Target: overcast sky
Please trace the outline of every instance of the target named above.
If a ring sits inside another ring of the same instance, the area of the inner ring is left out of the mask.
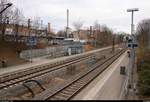
[[[27,18],[31,17],[32,18],[36,16],[41,17],[41,18],[46,25],[49,21],[52,25],[53,29],[55,29],[55,31],[62,29],[66,26],[66,10],[69,9],[70,11],[70,25],[72,28],[72,23],[79,20],[84,22],[84,27],[89,27],[87,26],[93,25],[96,20],[101,24],[105,24],[109,27],[113,29],[115,31],[123,31],[129,33],[130,33],[131,12],[130,14],[125,11],[129,8],[139,8],[140,11],[135,13],[134,21],[136,25],[142,19],[150,18],[150,0],[11,0],[14,4],[16,6],[23,11],[23,13]]]

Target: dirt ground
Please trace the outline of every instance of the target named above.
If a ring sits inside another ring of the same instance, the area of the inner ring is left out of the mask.
[[[24,60],[19,58],[19,54],[22,50],[26,50],[30,48],[24,43],[14,42],[1,41],[0,39],[0,69],[2,66],[2,61],[5,61],[6,63],[6,67],[16,65],[18,65],[23,64],[28,62]],[[33,48],[35,49],[44,48],[47,46],[43,44],[38,44],[38,45]]]

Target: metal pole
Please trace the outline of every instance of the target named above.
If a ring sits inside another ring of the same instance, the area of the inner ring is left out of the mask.
[[[131,32],[132,42],[132,46],[131,50],[132,48],[131,52],[131,56],[129,66],[129,73],[128,71],[129,75],[129,80],[128,85],[130,85],[132,89],[133,85],[133,72],[135,60],[135,50],[133,46],[134,42],[135,44],[134,31],[134,11],[138,11],[138,8],[133,8],[135,9],[128,9],[127,12],[131,12],[132,13],[131,18]],[[133,93],[132,92],[132,94],[133,94]]]
[[[114,53],[115,49],[115,35],[113,35],[113,39],[112,46],[112,53]]]
[[[132,61],[132,65],[131,68],[132,66],[131,71],[131,84],[133,87],[133,72],[135,59],[135,50],[133,46],[134,42],[135,44],[134,31],[134,11],[132,11],[132,27],[131,32],[133,41],[132,44],[132,53],[131,57]]]
[[[98,32],[98,29],[96,29],[95,40],[95,47],[96,49],[96,45],[97,41],[96,40]]]
[[[90,44],[93,44],[93,37],[91,42],[92,32],[93,29],[91,25],[90,28]]]
[[[131,23],[132,21],[131,26],[131,34],[133,37],[133,25],[134,27],[133,22],[133,17],[134,11],[132,11],[132,16],[131,21],[132,19]]]
[[[31,22],[29,18],[28,21],[28,27],[29,33],[28,37],[29,35],[29,41],[31,39],[30,28],[30,24]],[[30,45],[29,43],[30,51],[30,61],[32,64],[32,48],[31,43]],[[30,43],[30,41],[28,42]]]

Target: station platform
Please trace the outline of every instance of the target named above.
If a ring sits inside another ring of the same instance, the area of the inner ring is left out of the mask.
[[[112,64],[101,74],[95,79],[85,88],[71,100],[121,100],[125,98],[126,91],[125,93],[127,82],[127,74],[125,75],[120,75],[120,68],[121,66],[125,66],[126,68],[126,73],[129,67],[129,59],[127,53],[128,52],[126,52]]]
[[[53,63],[65,60],[71,58],[73,58],[79,56],[88,54],[93,53],[99,51],[100,51],[111,48],[111,46],[107,47],[106,47],[91,51],[90,51],[83,53],[70,56],[68,56],[52,59],[47,59],[44,57],[37,58],[32,60],[32,64],[31,62],[25,64],[14,66],[4,68],[0,68],[0,75],[2,75],[8,73],[14,72],[20,70],[26,69],[37,66],[47,64]]]

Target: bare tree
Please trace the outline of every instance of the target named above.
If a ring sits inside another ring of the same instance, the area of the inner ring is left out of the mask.
[[[61,37],[65,37],[65,31],[63,30],[61,30],[57,32],[57,36]]]
[[[102,31],[104,34],[104,41],[106,45],[110,45],[112,43],[113,39],[113,30],[104,25],[103,27],[102,25]]]
[[[15,34],[15,38],[17,38],[18,34],[18,32],[19,24],[24,17],[23,15],[18,8],[12,7],[10,7],[10,8],[4,11],[3,14],[0,15],[1,27],[1,29],[0,29],[2,32],[2,40],[4,40],[5,31],[7,27],[6,25],[7,24],[5,23],[10,24],[8,23],[13,24],[13,30]],[[0,10],[4,9],[5,4],[6,4],[11,2],[8,0],[0,0],[0,5],[3,5],[1,6],[0,6]],[[16,40],[17,42],[17,39]]]
[[[124,37],[128,34],[124,32],[117,32],[116,35],[116,43],[119,43],[117,44],[122,43],[124,42]]]
[[[140,21],[137,27],[137,29],[136,34],[138,35],[136,35],[138,40],[138,45],[139,49],[137,53],[138,53],[137,56],[138,54],[137,59],[137,66],[140,66],[138,67],[139,69],[137,70],[141,70],[141,66],[140,68],[141,64],[141,62],[145,57],[146,55],[145,54],[149,51],[150,47],[150,19],[145,19],[141,21]]]
[[[82,22],[84,21],[77,21],[73,23],[73,25],[77,32],[77,36],[79,40],[79,37],[80,31],[84,23]]]
[[[96,40],[96,44],[98,44],[100,46],[108,45],[112,44],[113,40],[113,30],[112,30],[105,25],[100,25],[97,20],[94,22],[94,34],[96,39],[94,40]]]
[[[12,21],[14,25],[14,29],[16,42],[18,42],[18,34],[19,26],[23,16],[19,9],[17,8],[16,8],[13,13],[13,16],[10,17],[12,17]]]
[[[137,37],[139,42],[139,46],[141,54],[141,56],[144,56],[145,51],[146,52],[150,45],[150,19],[144,19],[146,20],[142,20],[138,25],[137,30]]]
[[[2,34],[2,38],[1,36],[2,40],[4,40],[4,38],[6,27],[6,21],[8,21],[8,16],[9,18],[8,13],[9,15],[9,10],[10,10],[12,9],[8,9],[6,10],[1,14],[0,15],[0,21],[1,25],[0,30]],[[0,0],[0,11],[2,11],[5,7],[8,2],[8,0]]]
[[[0,11],[2,11],[5,7],[8,2],[8,0],[0,0]],[[1,24],[4,20],[4,18],[7,13],[8,10],[5,10],[1,15],[0,13],[0,18]]]
[[[97,44],[99,44],[101,40],[100,41],[101,36],[100,27],[101,26],[98,21],[97,19],[94,23],[93,29],[94,31],[93,30],[94,37],[93,41],[94,40],[93,42],[95,42],[95,46],[97,46]]]
[[[41,22],[41,18],[37,16],[37,17],[34,18],[33,23],[33,28],[35,32],[34,32],[37,36],[38,33],[38,29],[40,29]]]
[[[93,26],[95,30],[100,31],[100,26],[101,26],[98,21],[97,19],[94,23],[94,26]]]

